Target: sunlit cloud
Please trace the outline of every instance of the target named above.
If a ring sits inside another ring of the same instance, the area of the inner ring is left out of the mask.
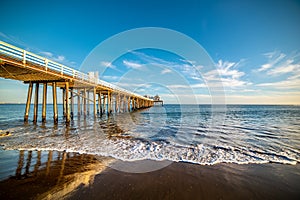
[[[161,71],[161,75],[162,74],[172,73],[173,72],[169,69],[165,69]]]
[[[142,67],[143,65],[139,63],[131,61],[124,60],[123,63],[126,67],[138,70],[142,69]]]
[[[269,69],[265,70],[267,75],[273,76],[282,77],[281,80],[272,82],[271,81],[263,83],[257,84],[257,86],[262,87],[281,89],[300,89],[300,55],[299,53],[291,55],[286,55],[282,53],[275,52],[272,54],[268,54],[265,56],[272,60],[268,63],[272,66]],[[288,76],[283,76],[283,75],[287,75]]]
[[[210,86],[214,86],[219,87],[221,84],[225,87],[239,87],[249,85],[253,84],[250,82],[241,80],[241,79],[245,74],[244,72],[240,71],[237,69],[242,61],[238,62],[239,63],[220,60],[216,63],[216,70],[213,70],[206,73],[204,75],[205,80],[211,82]]]
[[[102,66],[113,69],[114,69],[118,68],[110,62],[105,61],[101,61],[100,64]]]
[[[261,66],[258,70],[259,72],[268,70],[268,69],[272,68],[276,65],[282,61],[282,59],[286,57],[286,55],[277,51],[275,51],[273,52],[265,53],[264,55],[267,59],[268,57],[268,62],[262,65]]]

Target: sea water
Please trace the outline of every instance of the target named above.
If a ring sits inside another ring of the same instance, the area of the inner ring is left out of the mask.
[[[219,163],[235,163],[239,164],[258,163],[269,163],[269,162],[294,165],[300,161],[300,106],[276,105],[228,105],[224,106],[218,105],[171,105],[157,106],[128,113],[120,113],[94,118],[93,116],[79,117],[75,114],[73,119],[69,125],[65,125],[63,117],[59,117],[59,123],[55,125],[52,119],[52,105],[47,105],[47,122],[43,123],[39,120],[35,125],[32,121],[32,110],[30,114],[29,122],[24,124],[23,117],[25,105],[7,105],[0,105],[0,125],[1,133],[10,133],[10,135],[1,137],[0,142],[2,148],[0,152],[0,162],[9,165],[11,159],[18,157],[18,151],[11,150],[50,150],[80,153],[112,157],[124,161],[154,160],[161,161],[181,161],[205,165],[211,165]],[[1,167],[0,174],[5,169]],[[58,110],[62,110],[60,104]]]

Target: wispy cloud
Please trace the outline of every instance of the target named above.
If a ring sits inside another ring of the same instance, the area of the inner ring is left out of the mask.
[[[175,60],[177,59],[170,61],[171,60],[166,60],[152,56],[146,54],[141,52],[136,51],[132,51],[131,53],[137,56],[145,62],[149,64],[149,65],[158,66],[162,68],[163,68],[161,74],[168,73],[169,73],[170,68],[171,69],[180,73],[191,79],[196,80],[203,80],[199,70],[200,70],[204,67],[199,65],[198,64],[197,66],[195,61],[186,60],[179,58],[181,59]]]
[[[117,69],[117,67],[110,62],[105,61],[101,61],[100,64],[102,66],[113,69]]]
[[[286,56],[286,55],[278,51],[273,51],[275,52],[269,52],[264,54],[265,57],[268,58],[268,62],[262,65],[261,66],[258,70],[259,72],[268,70],[268,69],[272,68],[282,61]]]
[[[253,84],[250,82],[241,80],[241,78],[246,74],[243,72],[238,70],[238,68],[241,64],[244,61],[242,60],[239,62],[232,62],[220,60],[216,63],[216,70],[213,70],[208,72],[204,74],[205,79],[210,82],[211,82],[211,86],[217,86],[217,88],[221,84],[225,87],[239,87],[249,85]]]
[[[56,62],[58,62],[70,67],[76,67],[76,62],[68,60],[65,56],[61,55],[55,55],[54,53],[46,51],[40,50],[40,49],[27,44],[21,40],[17,37],[5,34],[2,32],[0,32],[0,39],[7,42],[20,48],[22,48],[33,53],[40,55]]]
[[[130,88],[131,92],[133,90],[131,89],[140,88],[149,88],[153,85],[146,83],[136,83],[130,82],[132,83],[128,82],[115,82],[112,84],[115,84],[119,86],[120,87],[126,88]]]
[[[29,51],[30,50],[29,45],[28,45],[17,37],[10,35],[8,35],[2,32],[0,32],[0,39],[4,41],[12,44],[17,46],[21,48],[26,48],[24,49]]]
[[[262,87],[268,87],[280,89],[294,89],[299,88],[300,90],[300,53],[296,53],[288,56],[284,54],[277,51],[275,51],[275,52],[264,55],[269,59],[270,59],[268,64],[272,66],[265,70],[267,75],[282,77],[283,78],[279,81],[273,82],[269,82],[257,84],[257,86]],[[285,76],[280,76],[282,75],[287,75]]]
[[[166,68],[167,69],[163,69],[161,72],[161,74],[173,73],[172,72],[171,70]]]
[[[299,78],[293,79],[295,78],[289,78],[286,80],[275,82],[269,82],[265,83],[257,84],[257,86],[264,87],[271,87],[281,89],[300,89],[300,80]]]
[[[131,61],[125,60],[123,60],[123,63],[126,67],[138,70],[141,70],[143,65],[139,63]]]
[[[120,79],[122,77],[117,76],[113,76],[106,75],[102,76],[102,80],[103,79],[107,81],[115,81]]]
[[[186,85],[180,84],[182,85],[178,84],[168,85],[168,88],[173,89],[193,89],[202,88],[206,88],[207,86],[207,85],[203,83],[198,83],[200,84],[184,84]]]
[[[69,61],[65,56],[61,55],[55,55],[54,53],[46,51],[40,51],[38,54],[51,60],[56,62],[61,63],[69,67],[75,67],[76,63],[72,61]]]

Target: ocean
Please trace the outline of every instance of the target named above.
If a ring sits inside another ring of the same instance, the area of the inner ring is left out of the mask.
[[[0,105],[0,125],[2,132],[10,132],[11,136],[1,138],[0,143],[6,150],[51,150],[73,152],[112,157],[123,161],[152,160],[182,161],[204,165],[211,165],[219,163],[235,163],[240,164],[273,162],[283,164],[295,164],[300,161],[300,106],[252,105],[229,105],[225,107],[217,106],[213,107],[209,105],[172,105],[158,106],[130,113],[122,113],[95,119],[91,116],[85,119],[76,117],[70,125],[66,126],[61,118],[58,125],[53,125],[51,109],[52,105],[48,105],[48,121],[43,125],[40,121],[35,125],[30,122],[24,125],[23,120],[24,105]]]
[[[298,165],[300,161],[300,106],[284,105],[228,105],[224,106],[218,105],[171,105],[157,106],[128,113],[121,113],[95,118],[93,116],[81,117],[74,116],[73,121],[67,126],[61,116],[57,125],[53,124],[52,115],[52,105],[47,105],[47,123],[42,123],[40,119],[36,125],[31,121],[24,125],[23,118],[25,105],[3,104],[0,108],[0,120],[1,134],[9,133],[9,135],[0,137],[0,180],[5,181],[21,174],[30,174],[47,167],[47,162],[61,161],[65,153],[68,158],[83,155],[89,155],[101,161],[108,159],[107,166],[114,169],[128,173],[140,173],[149,172],[161,169],[170,165],[174,162],[190,163],[203,166],[207,165],[212,166],[224,165],[229,163],[242,166],[261,165],[268,163],[279,165]],[[29,157],[31,165],[27,165]],[[62,110],[60,104],[58,110]],[[51,158],[48,157],[51,151]]]

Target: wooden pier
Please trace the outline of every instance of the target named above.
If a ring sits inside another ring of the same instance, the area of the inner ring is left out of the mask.
[[[95,117],[107,114],[122,112],[129,112],[138,109],[150,107],[154,105],[154,100],[129,91],[99,79],[98,77],[92,76],[81,72],[48,59],[11,45],[0,40],[0,77],[22,81],[28,85],[28,89],[26,105],[24,117],[24,122],[28,121],[29,114],[33,91],[34,89],[34,104],[33,121],[37,122],[38,118],[39,90],[41,85],[43,86],[42,111],[42,121],[46,122],[47,90],[48,86],[52,87],[53,109],[53,118],[55,123],[58,122],[57,88],[62,89],[63,107],[63,115],[68,124],[75,114],[85,117],[90,114],[90,102],[92,102],[93,108],[93,114]],[[76,113],[74,105],[75,99],[77,102],[77,111]]]

